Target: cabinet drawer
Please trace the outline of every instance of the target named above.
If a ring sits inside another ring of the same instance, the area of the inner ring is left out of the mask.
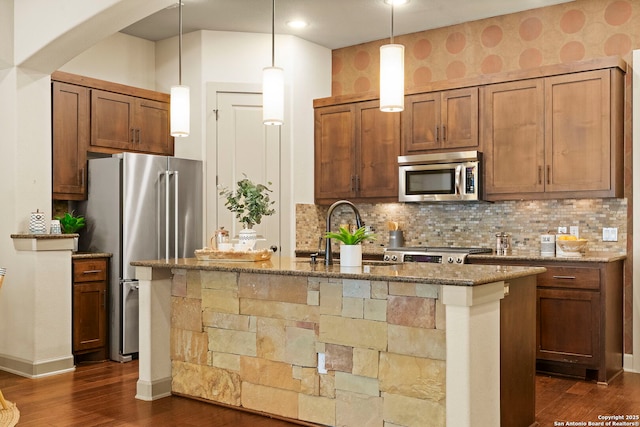
[[[600,290],[600,270],[595,268],[569,267],[552,267],[546,266],[547,272],[538,275],[537,286],[540,287],[571,288],[574,289],[585,289]]]
[[[101,281],[106,280],[107,276],[107,259],[80,259],[78,260],[73,260],[73,281],[78,282]]]

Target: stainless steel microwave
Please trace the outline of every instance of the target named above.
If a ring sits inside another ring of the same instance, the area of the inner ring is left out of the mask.
[[[455,152],[402,156],[398,156],[399,170],[399,202],[441,202],[464,201],[479,201],[483,199],[482,176],[482,153],[477,151],[466,151],[462,152]]]

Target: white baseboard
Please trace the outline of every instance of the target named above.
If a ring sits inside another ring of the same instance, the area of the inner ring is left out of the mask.
[[[623,357],[623,368],[625,372],[633,372],[640,373],[639,371],[634,370],[633,358],[633,354],[624,354]]]

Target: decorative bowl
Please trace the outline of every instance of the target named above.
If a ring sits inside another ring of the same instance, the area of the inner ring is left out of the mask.
[[[562,252],[557,255],[561,256],[576,257],[580,257],[587,247],[588,241],[587,239],[578,239],[576,240],[556,240],[556,244],[561,251]]]

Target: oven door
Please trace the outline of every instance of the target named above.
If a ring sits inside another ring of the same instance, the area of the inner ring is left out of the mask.
[[[477,162],[467,162],[463,163],[449,163],[414,165],[399,165],[399,202],[449,201],[478,200],[476,184],[477,180]]]

